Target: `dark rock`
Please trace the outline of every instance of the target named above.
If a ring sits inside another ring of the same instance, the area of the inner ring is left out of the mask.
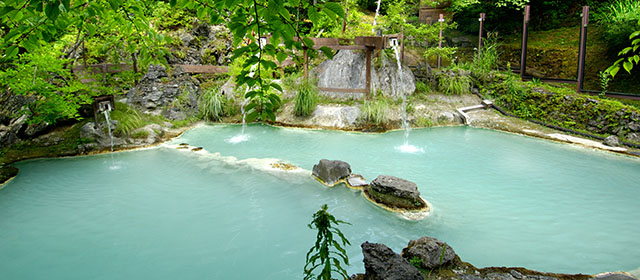
[[[640,123],[638,122],[629,122],[627,126],[627,128],[633,131],[640,131]]]
[[[414,258],[414,257],[420,259],[422,267],[426,269],[432,269],[448,263],[455,259],[456,254],[452,248],[445,243],[434,238],[424,236],[416,240],[411,240],[406,248],[403,248],[402,255],[405,259],[410,260]],[[444,250],[444,256],[442,255]]]
[[[208,38],[209,36],[210,30],[211,30],[209,25],[205,23],[201,23],[194,28],[192,34],[197,37],[203,37]]]
[[[408,209],[419,209],[427,206],[421,198],[416,184],[410,181],[392,176],[379,175],[375,180],[373,180],[365,190],[368,195],[373,199],[378,202],[392,207]]]
[[[313,166],[312,174],[321,180],[325,183],[329,185],[333,185],[337,183],[341,179],[345,178],[351,174],[351,169],[349,164],[343,161],[322,159],[319,163]]]
[[[490,273],[486,275],[486,279],[491,280],[515,280],[515,279],[511,274],[505,273]]]
[[[483,278],[477,275],[471,274],[464,274],[458,277],[462,280],[484,280]]]
[[[379,244],[366,242],[361,245],[364,257],[365,275],[364,279],[371,280],[421,280],[423,278],[417,268],[412,265],[406,260],[386,246],[382,244]]]
[[[606,137],[603,143],[604,144],[608,146],[615,147],[617,147],[621,145],[621,144],[617,136],[609,135],[611,136]]]

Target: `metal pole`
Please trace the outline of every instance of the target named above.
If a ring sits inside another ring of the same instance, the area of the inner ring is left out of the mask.
[[[526,4],[524,11],[523,30],[523,34],[521,54],[520,69],[520,73],[521,79],[525,79],[524,78],[526,74],[526,58],[527,54],[528,32],[528,27],[530,19],[530,6]]]
[[[589,20],[589,6],[584,6],[583,9],[581,29],[580,44],[578,63],[577,90],[576,90],[579,94],[583,89],[584,75],[584,71],[586,59],[586,52],[587,32],[587,28]]]
[[[479,20],[480,24],[479,31],[479,39],[478,52],[480,55],[482,49],[483,43],[483,35],[484,23],[486,16],[486,14],[484,13],[480,13],[480,17]]]
[[[441,14],[439,16],[440,29],[439,34],[439,41],[438,48],[441,49],[442,47],[443,30],[444,16],[445,15]],[[440,69],[441,67],[441,57],[442,56],[438,55],[437,64],[437,68]]]

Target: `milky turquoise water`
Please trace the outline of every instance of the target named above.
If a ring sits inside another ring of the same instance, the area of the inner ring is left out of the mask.
[[[172,143],[186,143],[240,159],[257,158],[278,158],[309,170],[321,158],[340,159],[350,163],[353,170],[371,180],[381,174],[399,176],[416,182],[424,198],[434,206],[433,216],[418,222],[403,220],[372,205],[355,192],[342,187],[329,189],[307,177],[281,177],[164,147],[138,151],[83,157],[26,161],[16,164],[21,173],[0,191],[0,279],[301,279],[305,253],[315,240],[315,232],[307,228],[313,213],[326,203],[334,215],[353,225],[340,227],[352,243],[348,250],[351,262],[349,273],[364,272],[360,244],[365,241],[385,243],[398,253],[412,239],[425,235],[434,236],[449,243],[463,259],[477,266],[522,266],[543,271],[585,273],[637,269],[640,264],[640,160],[563,144],[487,130],[462,127],[413,130],[408,141],[424,152],[413,154],[402,153],[395,148],[405,142],[402,131],[383,134],[366,134],[279,128],[257,125],[247,127],[248,141],[234,144],[225,141],[239,133],[240,126],[199,126]]]

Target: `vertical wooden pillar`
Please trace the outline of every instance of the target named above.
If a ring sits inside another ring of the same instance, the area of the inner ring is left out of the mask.
[[[525,79],[524,78],[526,74],[526,58],[527,54],[528,34],[528,27],[530,19],[530,6],[526,5],[524,10],[523,31],[523,35],[521,49],[520,73],[521,79]]]
[[[371,47],[367,47],[366,52],[366,65],[365,69],[366,73],[365,78],[366,76],[365,89],[365,94],[367,99],[370,99],[372,94],[371,93],[371,59],[372,49]]]
[[[400,58],[402,63],[404,64],[404,28],[402,28],[402,31],[400,35]]]
[[[349,9],[347,9],[349,8],[345,9],[345,15],[343,19],[342,32],[343,37],[346,29],[346,23],[348,15]]]
[[[584,75],[584,71],[586,59],[586,52],[587,32],[587,28],[589,20],[589,6],[584,6],[583,9],[581,29],[580,36],[580,45],[578,63],[577,87],[576,91],[579,93],[583,90]]]
[[[439,34],[439,41],[438,48],[442,48],[443,29],[443,24],[445,20],[444,19],[444,15],[440,13],[439,18],[440,29]],[[440,55],[438,55],[437,64],[437,68],[440,69],[442,60]]]
[[[480,24],[479,31],[479,36],[478,51],[479,55],[482,51],[483,41],[483,36],[484,22],[486,18],[486,14],[484,13],[480,13],[480,17],[479,20]]]

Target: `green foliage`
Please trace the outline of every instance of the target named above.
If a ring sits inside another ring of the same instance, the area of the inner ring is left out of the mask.
[[[472,79],[468,76],[453,72],[448,72],[450,73],[445,73],[439,76],[438,84],[440,91],[446,95],[456,95],[469,94],[471,91]]]
[[[39,48],[30,53],[21,54],[19,59],[12,60],[7,68],[0,70],[0,85],[13,93],[33,98],[34,102],[29,103],[24,113],[30,114],[29,123],[45,123],[54,124],[59,120],[80,118],[79,109],[81,105],[93,102],[91,96],[100,94],[86,85],[75,79],[69,69],[65,67],[66,60],[59,58],[61,52],[55,49]]]
[[[331,280],[334,272],[346,279],[349,277],[342,265],[349,265],[348,256],[343,246],[350,245],[350,243],[337,226],[348,223],[337,219],[329,213],[326,203],[313,216],[313,221],[307,226],[311,229],[317,229],[317,236],[315,244],[310,249],[306,255],[306,263],[304,268],[305,280],[314,279]],[[316,277],[313,273],[318,268],[320,268],[320,272]]]
[[[281,103],[280,96],[271,90],[283,91],[279,85],[262,76],[262,72],[275,69],[278,65],[273,61],[276,59],[281,62],[288,56],[286,50],[294,49],[300,50],[313,47],[313,42],[298,32],[296,23],[303,20],[300,11],[313,23],[321,21],[324,16],[334,20],[344,17],[344,11],[338,2],[313,2],[294,0],[231,0],[227,1],[207,0],[198,1],[182,0],[172,0],[171,3],[178,7],[186,9],[196,9],[198,17],[212,24],[226,23],[234,38],[233,46],[238,48],[234,50],[232,60],[243,56],[247,57],[240,72],[236,77],[236,85],[240,87],[246,85],[249,89],[244,96],[250,100],[250,104],[246,108],[248,112],[246,120],[250,121],[258,119],[275,121],[275,111]],[[263,44],[258,38],[271,35],[269,42]],[[332,56],[331,50],[327,48],[321,48],[325,54]],[[293,40],[297,36],[302,40]],[[297,12],[292,14],[289,9]]]
[[[133,107],[126,104],[127,103],[116,102],[115,106],[115,110],[111,111],[111,119],[119,121],[114,131],[114,135],[123,135],[132,136],[138,134],[139,137],[141,135],[138,133],[133,133],[133,131],[137,129],[153,123],[158,124],[162,124],[168,120],[160,116],[154,116],[142,113]]]
[[[601,92],[599,95],[601,98],[604,97],[608,87],[608,85],[611,79],[611,76],[606,72],[600,71],[599,74],[600,84],[601,88]]]
[[[307,82],[303,82],[300,86],[298,93],[296,97],[294,109],[294,114],[297,116],[309,116],[314,110],[317,102],[316,98],[317,94],[317,90],[311,83]]]
[[[419,127],[430,127],[434,126],[434,124],[433,120],[429,117],[423,117],[421,116],[417,118],[416,122],[416,126]]]
[[[359,120],[369,124],[379,125],[383,125],[388,122],[388,118],[389,104],[383,99],[378,99],[371,101],[366,99],[361,107],[360,114],[358,118]]]
[[[436,47],[431,47],[426,50],[423,55],[424,55],[425,59],[435,58],[439,56],[445,61],[447,60],[452,61],[457,51],[457,47],[444,47],[440,48]]]
[[[640,30],[637,30],[629,35],[629,40],[631,40],[631,46],[625,48],[618,54],[620,58],[616,61],[608,68],[604,71],[608,74],[613,78],[620,70],[621,66],[630,74],[634,66],[640,63]],[[637,24],[640,26],[640,19]]]
[[[417,80],[416,83],[416,93],[428,94],[429,93],[432,91],[430,83],[426,83]]]
[[[200,112],[203,118],[210,121],[217,121],[221,120],[225,116],[230,115],[229,108],[233,102],[233,101],[226,97],[220,93],[218,88],[209,88],[205,89],[201,96],[199,101],[200,105]]]
[[[422,267],[422,262],[420,258],[416,256],[413,256],[409,261],[413,266],[419,269],[423,268]]]
[[[153,14],[152,23],[156,25],[159,30],[177,30],[183,28],[191,27],[196,19],[193,14],[189,11],[184,9],[177,9],[164,2],[156,2],[153,8]]]
[[[486,40],[484,40],[484,44],[481,52],[477,52],[475,53],[473,61],[471,65],[472,71],[481,75],[486,75],[491,72],[498,69],[498,62],[499,58],[497,38],[497,33],[488,33]]]
[[[636,24],[640,19],[640,1],[634,0],[615,0],[605,4],[603,8],[597,10],[593,17],[605,28],[604,38],[611,49],[618,50],[624,48],[628,43],[627,39],[629,34],[637,30]]]

